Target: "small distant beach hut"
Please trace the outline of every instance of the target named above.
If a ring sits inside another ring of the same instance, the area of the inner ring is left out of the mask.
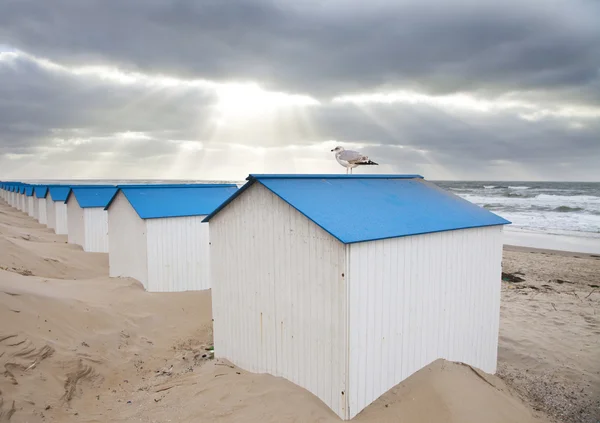
[[[69,186],[58,185],[48,186],[48,193],[46,198],[47,216],[47,226],[52,229],[53,229],[56,234],[68,234],[67,206],[65,202],[71,189]]]
[[[108,225],[108,214],[105,208],[118,189],[114,186],[91,186],[79,187],[73,186],[66,200],[67,208],[68,234],[68,242],[82,246],[83,250],[87,252],[97,252],[108,253],[109,244]]]
[[[9,205],[14,208],[16,207],[16,192],[18,188],[17,184],[11,184],[10,188],[9,189],[10,192],[9,197]]]
[[[35,197],[34,202],[34,216],[39,223],[45,225],[47,224],[47,217],[46,198],[48,191],[48,186],[36,186],[34,190]]]
[[[201,220],[238,189],[235,184],[200,184],[190,186],[172,185],[122,186],[106,208],[108,212],[109,242],[109,273],[111,277],[130,277],[140,281],[146,290],[152,292],[167,292],[209,289],[208,226]]]
[[[19,210],[26,213],[26,197],[25,192],[27,185],[21,185],[19,189],[19,193],[18,210]]]
[[[496,370],[499,318],[503,225],[509,222],[490,212],[444,190],[416,175],[250,175],[246,184],[205,219],[209,224],[215,356],[227,359],[248,371],[284,377],[316,395],[343,420],[349,420],[384,393],[418,370],[439,358],[466,363],[493,374]]]
[[[34,217],[34,208],[35,204],[34,189],[35,188],[33,185],[29,185],[25,187],[26,205],[25,211],[30,217]]]

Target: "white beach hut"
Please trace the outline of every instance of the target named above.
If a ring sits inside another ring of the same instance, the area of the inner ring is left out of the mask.
[[[24,211],[31,217],[34,217],[34,209],[35,203],[34,190],[35,186],[31,185],[29,185],[25,187],[25,204],[26,206]]]
[[[18,210],[19,210],[26,213],[26,197],[25,193],[26,185],[25,183],[24,185],[20,186],[19,191]]]
[[[503,225],[509,222],[414,175],[250,175],[246,184],[203,221],[210,222],[211,270],[215,357],[224,358],[249,371],[284,377],[316,395],[343,420],[349,420],[384,393],[418,370],[439,358],[467,363],[490,373],[496,370],[499,319]]]
[[[82,246],[83,250],[87,252],[96,252],[109,253],[108,214],[105,208],[118,190],[115,186],[91,186],[79,187],[73,186],[66,200],[67,208],[68,234],[68,242]]]
[[[9,204],[12,206],[10,207],[16,208],[17,202],[17,194],[19,186],[16,183],[11,186],[10,191],[9,200]]]
[[[53,229],[56,234],[68,234],[67,206],[65,202],[71,189],[69,186],[61,185],[48,186],[48,193],[46,198],[47,216],[47,226],[52,229]]]
[[[208,226],[201,221],[238,188],[233,184],[200,184],[189,186],[162,185],[130,187],[121,187],[107,207],[108,213],[109,241],[109,273],[111,277],[131,277],[141,282],[146,290],[152,292],[165,292],[209,289]]]
[[[34,202],[34,218],[41,224],[47,225],[47,216],[46,199],[48,192],[48,187],[43,185],[35,186],[34,193],[35,197]]]

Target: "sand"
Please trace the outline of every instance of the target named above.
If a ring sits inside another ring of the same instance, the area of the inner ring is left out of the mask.
[[[0,202],[0,373],[0,422],[186,422],[207,421],[230,422],[340,422],[322,402],[306,391],[281,378],[245,372],[226,362],[212,358],[209,350],[212,340],[210,292],[148,294],[136,280],[108,278],[107,255],[86,253],[23,214]],[[500,378],[457,363],[438,360],[410,377],[373,403],[353,420],[359,422],[532,422],[552,421],[556,416],[567,422],[598,420],[599,368],[598,324],[600,291],[592,292],[599,279],[600,259],[514,250],[507,251],[503,271],[524,273],[524,282],[504,283],[499,356]],[[569,282],[547,282],[559,278]]]

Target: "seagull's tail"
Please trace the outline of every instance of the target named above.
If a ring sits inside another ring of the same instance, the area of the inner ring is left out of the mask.
[[[379,164],[375,162],[369,159],[370,160],[359,162],[360,165],[377,165]]]

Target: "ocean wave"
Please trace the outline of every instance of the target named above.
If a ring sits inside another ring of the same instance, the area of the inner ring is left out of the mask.
[[[595,204],[600,205],[600,197],[596,196],[588,195],[563,195],[543,194],[539,194],[534,197],[538,200],[550,202],[566,202],[571,203],[575,202],[580,203]]]
[[[497,186],[491,185],[484,185],[484,189],[493,189],[497,188]]]
[[[552,211],[564,213],[575,212],[583,211],[586,209],[579,207],[560,206],[553,209],[552,210]]]
[[[509,189],[518,190],[523,190],[530,189],[530,187],[528,186],[508,186]]]

